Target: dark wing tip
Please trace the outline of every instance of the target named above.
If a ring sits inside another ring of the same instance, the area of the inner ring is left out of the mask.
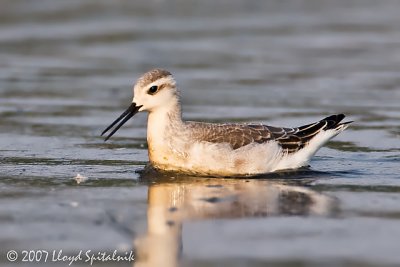
[[[288,149],[289,153],[297,151],[303,147],[320,132],[325,130],[336,129],[342,125],[347,124],[352,122],[339,123],[345,118],[345,114],[334,114],[314,123],[298,127],[298,132],[291,134],[300,139],[299,145],[297,149],[293,146],[288,146],[289,141],[288,143],[285,139],[280,141],[282,147]]]
[[[321,120],[324,121],[333,121],[337,123],[339,123],[341,121],[345,118],[345,115],[343,114],[336,114],[329,116]]]
[[[326,122],[326,127],[325,125],[324,130],[336,129],[337,128],[342,125],[349,124],[355,121],[350,121],[341,123],[341,122],[346,116],[343,114],[336,114],[327,117],[321,120],[321,122]]]

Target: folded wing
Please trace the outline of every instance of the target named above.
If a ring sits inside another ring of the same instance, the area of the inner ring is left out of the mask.
[[[216,143],[229,143],[234,150],[252,143],[257,143],[261,144],[266,142],[273,141],[277,142],[287,153],[294,153],[302,148],[314,137],[320,132],[332,129],[336,129],[351,122],[340,123],[346,116],[342,114],[337,114],[325,118],[317,122],[310,124],[294,128],[275,127],[259,124],[213,124],[189,122],[189,124],[192,128],[193,136],[195,140]]]

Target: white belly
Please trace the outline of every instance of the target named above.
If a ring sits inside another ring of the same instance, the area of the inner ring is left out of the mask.
[[[171,148],[167,146],[153,148],[154,146],[149,145],[149,156],[151,164],[156,168],[161,170],[181,172],[191,174],[213,176],[247,176],[260,174],[274,171],[276,167],[282,159],[281,150],[275,143],[257,144],[251,144],[241,148],[234,150],[228,144],[222,143],[219,144],[206,142],[197,142],[189,145],[182,149],[182,147]]]

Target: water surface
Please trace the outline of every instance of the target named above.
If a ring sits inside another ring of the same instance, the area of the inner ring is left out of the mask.
[[[395,266],[400,264],[398,245],[400,210],[399,143],[400,123],[400,19],[398,12],[400,5],[397,1],[248,1],[244,4],[239,1],[148,1],[141,3],[118,1],[22,1],[0,0],[0,263],[5,266],[10,264],[3,255],[10,249],[18,251],[31,249],[62,250],[71,254],[80,249],[98,251],[135,250],[137,266],[176,265],[179,260],[183,266]],[[146,114],[139,114],[106,144],[98,134],[128,106],[132,97],[131,86],[138,76],[152,67],[163,67],[174,73],[181,89],[184,117],[191,120],[211,121],[260,122],[280,126],[296,126],[312,122],[332,113],[346,113],[355,123],[321,150],[311,163],[311,169],[265,176],[258,179],[223,179],[183,177],[173,175],[139,174],[147,163]],[[89,178],[78,185],[73,179],[79,173]],[[118,266],[131,263],[113,263]]]

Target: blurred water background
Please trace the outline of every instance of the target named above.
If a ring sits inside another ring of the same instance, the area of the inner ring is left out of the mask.
[[[400,1],[345,0],[204,1],[44,0],[0,0],[0,265],[13,265],[5,257],[7,250],[61,250],[70,255],[79,250],[106,251],[135,251],[137,266],[175,266],[180,262],[184,266],[399,266],[400,208],[399,156],[400,152]],[[147,164],[146,114],[139,114],[106,144],[98,134],[128,106],[132,97],[131,87],[138,76],[154,67],[166,68],[174,74],[181,89],[185,119],[218,122],[222,121],[261,122],[278,126],[296,126],[312,122],[332,113],[346,113],[355,123],[316,155],[309,170],[267,176],[262,179],[212,179],[136,173]],[[79,184],[73,178],[78,172],[89,178]],[[133,263],[107,262],[105,266],[129,266]],[[88,266],[88,262],[77,262],[72,266]],[[47,261],[46,266],[56,265]]]

